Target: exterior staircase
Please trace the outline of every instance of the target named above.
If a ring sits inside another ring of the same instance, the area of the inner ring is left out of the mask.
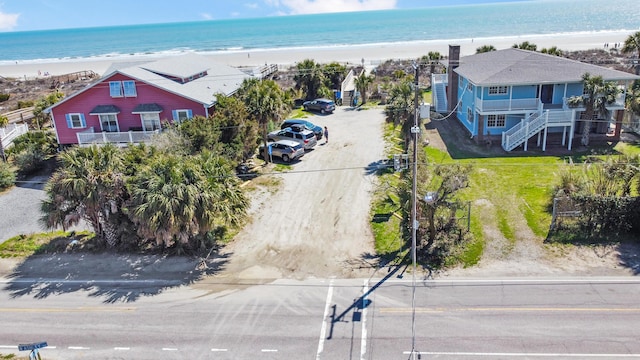
[[[518,146],[526,143],[533,136],[550,127],[567,126],[571,126],[574,117],[572,110],[546,110],[534,112],[517,125],[502,133],[502,146],[504,150],[509,151],[513,150]]]
[[[435,111],[439,113],[446,113],[448,110],[448,106],[446,92],[446,88],[448,80],[445,74],[432,74],[432,93],[433,99],[432,99]]]

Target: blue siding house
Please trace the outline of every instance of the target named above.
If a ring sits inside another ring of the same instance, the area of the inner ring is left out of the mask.
[[[432,74],[433,104],[436,111],[443,113],[455,112],[459,121],[477,141],[498,140],[507,152],[521,146],[526,150],[530,139],[537,135],[537,144],[546,150],[547,134],[553,133],[562,135],[562,145],[571,150],[574,135],[581,130],[580,116],[585,111],[584,107],[568,107],[567,98],[584,95],[582,77],[586,73],[617,83],[622,90],[615,103],[608,106],[610,117],[606,119],[596,119],[595,133],[610,135],[611,139],[619,139],[622,119],[624,115],[626,90],[632,82],[640,77],[633,74],[546,54],[513,48],[477,54],[459,58],[459,46],[450,45],[447,74]]]

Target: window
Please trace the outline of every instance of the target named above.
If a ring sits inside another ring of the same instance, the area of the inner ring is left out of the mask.
[[[473,90],[473,86],[471,82],[468,82],[467,85],[467,91],[472,92]]]
[[[100,114],[99,117],[102,131],[109,132],[117,132],[119,131],[118,127],[117,118],[116,114]]]
[[[490,87],[489,88],[489,95],[507,94],[508,92],[508,87],[506,86],[492,86]]]
[[[123,96],[121,82],[119,81],[111,81],[110,83],[109,81],[110,96],[113,97],[121,97]]]
[[[487,127],[504,127],[505,125],[506,119],[506,115],[502,114],[500,115],[488,115],[487,122]]]
[[[140,113],[143,129],[143,131],[147,132],[148,131],[152,131],[157,130],[161,128],[159,113]]]
[[[179,123],[185,120],[190,119],[193,117],[192,112],[193,111],[185,109],[182,109],[178,110],[174,110],[173,113],[173,118],[174,122]]]
[[[68,114],[64,116],[67,118],[67,126],[71,129],[79,129],[87,127],[87,123],[84,119],[84,114]]]
[[[137,95],[136,90],[135,81],[131,80],[127,81],[122,82],[124,90],[124,96],[127,97],[136,97]]]
[[[471,107],[468,107],[467,110],[467,120],[469,123],[473,123],[474,122],[474,118],[473,113]]]

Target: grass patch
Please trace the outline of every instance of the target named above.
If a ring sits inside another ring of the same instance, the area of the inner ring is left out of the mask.
[[[291,165],[287,164],[275,164],[273,168],[273,171],[276,172],[287,172],[292,170],[293,168]]]
[[[400,227],[400,219],[397,217],[400,206],[395,190],[399,187],[400,179],[394,172],[392,167],[388,167],[378,172],[378,185],[374,193],[371,211],[372,220],[371,225],[375,240],[375,250],[378,255],[390,261],[398,260],[404,257],[405,253],[409,250],[406,246],[401,234]],[[393,127],[393,124],[385,124],[383,136],[387,145],[386,153],[389,157],[402,151],[402,141],[400,138],[400,128]]]
[[[304,111],[302,107],[299,107],[299,108],[292,110],[287,118],[288,119],[298,119],[307,118],[309,115],[309,113],[305,111]]]
[[[95,235],[87,231],[77,232],[71,232],[57,231],[55,232],[42,233],[27,235],[19,235],[11,238],[0,244],[0,258],[4,258],[27,257],[33,255],[65,251],[73,239],[77,241],[76,248],[94,248],[98,246],[95,242]]]
[[[640,156],[640,144],[634,143],[632,144],[620,142],[614,147],[614,150],[629,156]]]
[[[515,234],[514,230],[511,226],[509,221],[508,214],[504,209],[497,209],[497,215],[498,227],[503,236],[512,244],[515,244],[516,239],[515,238]]]
[[[484,249],[484,241],[477,240],[467,245],[460,257],[460,263],[462,263],[463,267],[470,267],[476,265],[480,261],[482,253]]]

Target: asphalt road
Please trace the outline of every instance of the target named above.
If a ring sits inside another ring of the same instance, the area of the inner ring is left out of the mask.
[[[267,284],[229,284],[219,279],[209,279],[191,286],[172,287],[159,281],[97,281],[76,279],[68,292],[64,279],[4,279],[0,293],[0,353],[17,353],[17,344],[45,341],[50,345],[40,353],[47,359],[383,359],[409,359],[415,334],[415,350],[425,359],[538,359],[640,358],[640,306],[636,305],[640,294],[640,278],[578,279],[434,280],[417,282],[414,312],[412,278],[406,275],[401,279],[392,273],[387,279],[316,279],[303,281],[281,280]],[[165,288],[159,295],[139,298],[132,302],[109,302],[109,293],[148,290],[152,293],[159,287]],[[52,285],[61,290],[45,295],[38,288]]]

